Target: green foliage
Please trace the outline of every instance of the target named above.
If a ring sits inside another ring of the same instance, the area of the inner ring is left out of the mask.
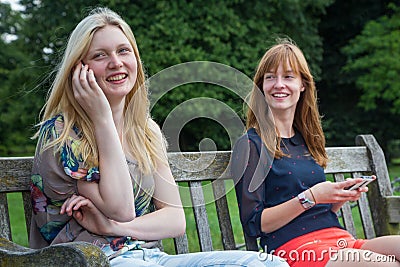
[[[317,27],[320,15],[331,1],[324,1],[301,3],[297,1],[268,1],[264,3],[257,1],[218,1],[204,8],[204,1],[178,1],[168,2],[164,1],[155,3],[144,1],[131,6],[123,11],[134,31],[141,51],[141,55],[150,77],[169,67],[180,63],[192,61],[212,61],[221,63],[235,68],[251,78],[257,63],[268,46],[272,36],[284,33],[292,38],[304,47],[305,52],[309,57],[317,73],[319,72],[318,63],[321,59],[322,50],[321,41],[317,34]],[[217,99],[228,105],[237,113],[241,113],[243,100],[229,90],[202,83],[197,83],[178,87],[164,96],[152,111],[153,116],[161,125],[174,107],[186,100],[202,97]],[[188,125],[182,129],[180,146],[182,150],[198,150],[198,143],[205,137],[212,138],[219,149],[231,149],[231,144],[223,128],[214,126],[208,119],[196,119],[191,128]],[[129,14],[142,14],[142,16],[129,16]],[[217,112],[219,107],[212,107]],[[301,32],[308,34],[298,34]]]
[[[356,87],[364,92],[361,97],[358,105],[365,110],[377,110],[381,103],[387,103],[390,107],[390,111],[394,114],[400,114],[400,82],[398,78],[400,75],[400,7],[390,3],[389,9],[392,9],[391,14],[385,15],[373,21],[368,22],[360,35],[351,40],[348,45],[343,48],[343,52],[348,56],[347,64],[344,68],[344,72],[349,72],[357,73],[355,80]]]
[[[363,54],[355,54],[350,57],[344,52],[343,47],[349,46],[349,41],[361,35],[367,24],[371,21],[377,21],[384,16],[391,17],[394,12],[388,8],[389,3],[395,1],[389,0],[376,1],[372,0],[336,0],[332,5],[328,7],[326,15],[320,24],[319,31],[324,41],[324,59],[321,64],[322,72],[321,80],[317,81],[317,86],[320,102],[320,110],[323,117],[324,128],[327,136],[327,144],[331,146],[340,145],[353,145],[355,135],[360,134],[373,134],[385,151],[385,155],[390,156],[390,146],[388,142],[393,139],[397,139],[400,133],[400,129],[393,127],[399,121],[397,116],[389,110],[393,107],[393,100],[386,100],[381,97],[375,100],[379,108],[366,110],[364,106],[370,103],[358,104],[365,94],[374,93],[370,91],[366,92],[355,84],[360,76],[365,75],[384,84],[389,80],[385,77],[382,81],[382,76],[376,77],[367,73],[373,70],[362,69],[347,71],[343,70],[350,59],[353,61],[364,56]],[[369,56],[378,53],[386,53],[391,57],[390,50],[378,48],[374,50],[369,46],[369,50],[364,50]],[[373,36],[364,37],[362,41],[355,41],[355,45],[367,45],[369,39],[375,39],[385,33],[381,32]],[[379,70],[387,67],[378,66]],[[395,0],[398,7],[400,1]],[[352,14],[347,16],[342,14]]]
[[[11,49],[20,53],[19,61],[12,70],[13,75],[1,76],[0,90],[3,103],[7,102],[2,111],[0,138],[1,142],[0,153],[9,155],[33,153],[33,143],[29,138],[34,132],[33,125],[37,123],[39,111],[44,102],[52,78],[47,79],[50,72],[56,68],[69,34],[78,22],[93,6],[107,6],[119,13],[131,26],[136,37],[143,62],[149,77],[154,75],[167,68],[181,63],[193,61],[213,61],[235,68],[251,79],[259,59],[276,36],[287,35],[297,42],[304,51],[316,76],[320,74],[319,65],[322,59],[322,41],[318,34],[318,25],[327,6],[331,4],[332,0],[305,1],[291,0],[246,1],[238,0],[207,2],[198,0],[192,1],[135,1],[119,0],[83,1],[21,0],[20,2],[25,8],[22,12],[23,17],[18,18],[19,31],[17,40],[9,44]],[[202,97],[216,99],[240,115],[242,111],[243,99],[228,89],[202,82],[186,84],[173,89],[162,97],[152,110],[152,114],[158,123],[162,124],[173,109],[185,101]],[[219,149],[231,149],[231,143],[224,128],[206,118],[199,117],[192,123],[182,127],[180,144],[182,150],[198,150],[198,145],[204,137],[212,138]],[[208,107],[206,111],[210,111],[218,119],[220,115],[221,107]],[[2,54],[2,59],[7,60],[13,53]],[[196,112],[198,107],[193,107],[191,112]],[[17,25],[11,21],[10,25]]]
[[[342,65],[337,64],[340,80],[333,76],[332,90],[341,103],[339,108],[330,101],[332,113],[326,115],[332,122],[336,120],[336,124],[332,123],[331,131],[340,138],[346,135],[351,136],[362,133],[370,133],[374,135],[383,148],[388,162],[390,162],[391,150],[390,141],[398,138],[400,130],[393,126],[398,122],[399,107],[399,82],[397,78],[400,73],[400,66],[398,62],[400,58],[399,45],[400,36],[399,27],[399,1],[396,5],[383,2],[373,2],[377,7],[365,10],[375,11],[373,17],[364,20],[364,24],[360,27],[359,32],[347,39],[346,44],[342,44],[339,50],[343,53],[341,57],[343,61]],[[338,124],[342,124],[342,131],[337,131]],[[350,124],[343,123],[346,119]],[[326,72],[328,76],[332,72]],[[350,139],[349,143],[354,141]]]
[[[30,131],[32,124],[32,114],[37,113],[38,104],[36,103],[34,98],[29,98],[24,88],[24,82],[34,79],[31,70],[32,65],[29,61],[29,58],[20,45],[19,40],[6,39],[4,34],[17,35],[21,34],[23,21],[20,13],[12,10],[8,4],[0,3],[0,15],[1,17],[0,28],[3,33],[2,39],[0,41],[0,133],[0,155],[22,155],[28,152],[31,154],[34,146],[29,139]]]

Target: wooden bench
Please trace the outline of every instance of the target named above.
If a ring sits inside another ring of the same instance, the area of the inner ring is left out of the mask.
[[[219,151],[215,152],[201,152],[169,153],[169,160],[173,174],[181,189],[189,191],[193,216],[198,237],[200,251],[211,251],[217,249],[239,249],[238,239],[244,240],[244,246],[249,250],[259,250],[256,238],[243,237],[243,231],[234,235],[231,217],[232,208],[237,209],[237,202],[228,206],[227,191],[233,192],[233,184],[229,174],[230,151]],[[340,213],[345,227],[355,236],[369,238],[390,234],[400,234],[400,196],[393,196],[390,180],[383,151],[372,135],[361,135],[356,137],[356,146],[348,147],[330,147],[326,149],[330,160],[325,172],[333,180],[340,181],[350,176],[355,177],[362,175],[375,174],[379,180],[369,185],[368,197],[364,194],[358,202],[358,207],[352,209],[349,202],[345,204]],[[0,157],[0,266],[54,266],[62,262],[64,266],[108,266],[109,262],[100,249],[88,243],[82,242],[56,245],[40,250],[34,250],[20,246],[10,241],[12,237],[8,210],[13,208],[8,206],[6,194],[12,192],[21,192],[23,197],[26,224],[29,233],[31,213],[29,190],[30,175],[33,157]],[[189,248],[187,234],[174,240],[176,254],[194,252]],[[219,227],[211,226],[207,213],[207,205],[215,205]],[[221,234],[222,248],[214,248],[210,232]],[[356,231],[354,218],[360,217],[362,224],[362,231]],[[204,196],[210,196],[210,190],[213,197],[211,201]],[[240,220],[235,217],[237,225]]]

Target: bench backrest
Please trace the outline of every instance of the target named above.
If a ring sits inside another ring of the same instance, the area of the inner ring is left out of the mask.
[[[169,153],[169,160],[172,172],[177,182],[182,184],[181,188],[189,191],[191,202],[187,205],[193,208],[193,215],[197,229],[200,251],[210,251],[214,249],[210,232],[220,232],[223,249],[237,249],[238,247],[233,230],[230,209],[238,205],[229,205],[226,195],[228,191],[234,190],[228,169],[231,153],[230,151],[218,151],[216,152],[199,152]],[[361,175],[376,174],[378,178],[377,182],[370,185],[370,192],[362,196],[358,202],[358,209],[362,225],[364,237],[369,238],[393,232],[388,226],[398,223],[394,231],[398,231],[400,219],[399,210],[399,197],[392,201],[392,193],[389,176],[384,155],[382,150],[372,135],[363,135],[356,138],[356,146],[350,147],[328,147],[327,152],[330,160],[325,171],[328,177],[336,181],[341,181],[348,177],[357,177]],[[29,189],[30,174],[32,167],[33,157],[0,158],[0,236],[12,240],[6,192],[22,192],[24,203],[26,222],[28,233],[30,228],[31,208]],[[346,203],[340,212],[345,228],[357,237],[354,219],[354,215],[350,203]],[[174,239],[176,253],[185,253],[189,251],[188,239],[186,235]],[[209,204],[214,204],[218,220],[218,226],[210,225],[207,210]],[[256,239],[244,236],[245,245],[248,250],[259,250]],[[211,190],[213,197],[211,201],[205,197],[205,190]],[[389,209],[382,209],[382,200],[385,196],[391,200],[385,202]]]

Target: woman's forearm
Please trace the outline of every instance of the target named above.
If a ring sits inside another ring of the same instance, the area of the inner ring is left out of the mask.
[[[115,127],[112,119],[105,119],[101,125],[96,125],[95,134],[96,140],[101,140],[97,142],[99,158],[99,169],[101,178],[98,184],[88,183],[78,183],[79,193],[92,200],[95,205],[108,217],[114,220],[121,221],[129,221],[135,218],[135,213],[133,188],[125,155]]]
[[[269,208],[264,209],[261,216],[261,230],[265,233],[269,233],[274,231],[282,227],[291,221],[305,211],[305,210],[296,197],[276,206]]]
[[[108,229],[107,235],[122,236],[130,236],[136,239],[149,241],[180,236],[184,234],[186,226],[185,217],[183,209],[178,207],[166,207],[162,209],[136,218],[129,222],[117,222],[113,221]]]

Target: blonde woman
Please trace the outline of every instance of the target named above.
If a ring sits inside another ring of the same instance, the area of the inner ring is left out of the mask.
[[[199,253],[184,255],[168,255],[156,248],[154,240],[179,236],[185,232],[185,218],[177,186],[174,181],[167,160],[165,141],[160,129],[150,117],[148,95],[143,68],[134,36],[130,28],[120,16],[107,8],[96,8],[76,26],[70,37],[47,100],[37,134],[38,142],[34,164],[31,187],[33,210],[30,240],[31,248],[39,248],[63,242],[86,241],[99,246],[110,258],[112,266],[202,266],[218,264],[222,266],[288,266],[276,256],[261,262],[256,252],[234,251]]]
[[[247,114],[247,132],[236,142],[233,153],[232,172],[237,181],[236,190],[242,224],[247,235],[260,237],[260,242],[265,251],[285,258],[291,266],[400,266],[400,251],[399,246],[400,236],[387,236],[369,240],[356,239],[340,225],[336,213],[345,202],[358,200],[362,192],[368,191],[366,187],[355,190],[345,189],[362,180],[361,178],[349,179],[343,182],[327,182],[324,172],[328,160],[325,148],[325,139],[318,110],[315,84],[306,60],[301,50],[290,39],[281,39],[266,52],[259,63],[254,79],[254,87],[250,93],[249,108]],[[377,262],[387,255],[395,255],[397,262]],[[360,260],[350,260],[349,255],[358,255]],[[346,242],[347,248],[341,247],[339,241]]]

